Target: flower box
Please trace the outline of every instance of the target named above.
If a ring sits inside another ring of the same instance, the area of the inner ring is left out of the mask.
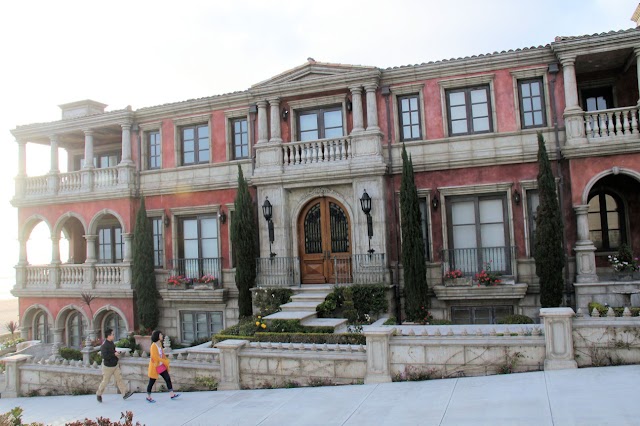
[[[468,276],[469,277],[449,278],[445,278],[444,281],[444,285],[447,287],[467,287],[472,285],[472,277]]]

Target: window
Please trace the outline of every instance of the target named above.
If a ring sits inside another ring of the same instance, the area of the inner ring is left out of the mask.
[[[420,127],[420,121],[419,96],[415,94],[399,97],[398,98],[398,106],[400,114],[401,141],[421,140]]]
[[[106,338],[105,330],[109,328],[114,331],[115,339],[116,341],[119,340],[127,335],[127,331],[124,320],[117,313],[113,312],[107,315],[104,322],[104,326],[102,332],[103,338]]]
[[[480,306],[476,307],[458,306],[453,306],[451,309],[451,318],[452,324],[497,324],[497,321],[513,313],[513,306]]]
[[[527,217],[529,233],[529,252],[533,258],[534,257],[535,251],[535,237],[536,227],[537,209],[539,205],[539,194],[538,190],[527,190]]]
[[[181,324],[181,339],[183,343],[191,343],[203,339],[211,340],[211,336],[217,333],[223,329],[223,321],[222,312],[181,312],[181,316],[180,320]]]
[[[446,90],[446,97],[448,113],[449,134],[453,136],[458,135],[470,134],[488,132],[492,132],[491,107],[489,85],[484,86]]]
[[[492,270],[500,273],[511,274],[511,249],[508,243],[508,224],[506,220],[506,200],[504,196],[494,195],[486,195],[484,196],[461,197],[449,199],[447,205],[449,244],[450,249],[448,255],[451,269],[461,269],[466,275],[471,275],[483,269],[485,263],[490,262]]]
[[[161,268],[164,266],[163,239],[163,219],[159,217],[155,217],[150,219],[151,223],[152,231],[154,258],[154,268]]]
[[[335,107],[302,112],[298,116],[298,123],[299,133],[298,137],[300,141],[307,141],[328,138],[338,138],[344,135],[343,130],[342,109],[338,106]]]
[[[152,131],[147,133],[147,154],[148,158],[147,169],[157,169],[161,168],[161,156],[160,131]]]
[[[98,229],[98,263],[112,263],[121,262],[123,259],[123,239],[121,229],[119,226],[112,226],[108,227],[105,227]]]
[[[594,193],[592,193],[589,201],[588,218],[590,239],[593,243],[598,251],[613,251],[619,249],[620,245],[626,242],[626,233],[624,228],[625,220],[625,214],[622,201],[617,195],[600,188]]]
[[[237,160],[240,159],[244,159],[249,157],[248,128],[248,123],[246,117],[245,118],[232,120],[232,128],[233,133],[232,137],[233,145],[233,159]]]
[[[181,127],[182,157],[182,165],[187,165],[208,163],[210,160],[209,128],[208,124],[204,124],[200,125]]]
[[[522,128],[542,127],[546,125],[546,116],[544,108],[543,82],[542,78],[534,78],[536,79],[520,80],[518,81],[520,104],[520,109]]]
[[[86,323],[82,315],[79,312],[75,311],[68,316],[67,323],[67,343],[69,347],[80,349],[82,345],[84,337],[84,331],[86,327]]]
[[[105,168],[116,167],[120,161],[121,152],[107,152],[94,155],[93,160],[94,167],[99,168]],[[85,161],[83,156],[75,156],[74,159],[74,170],[79,170],[84,167]]]
[[[421,231],[422,239],[424,247],[425,259],[430,259],[429,244],[429,230],[428,225],[429,209],[429,205],[426,198],[419,198],[419,205],[421,222]]]
[[[180,240],[178,265],[179,273],[185,275],[189,278],[201,277],[203,275],[210,274],[220,278],[220,263],[218,241],[218,228],[216,216],[204,216],[186,217],[180,219]]]
[[[33,340],[39,340],[43,343],[49,343],[48,335],[49,333],[48,321],[46,313],[40,310],[35,316],[33,323]]]

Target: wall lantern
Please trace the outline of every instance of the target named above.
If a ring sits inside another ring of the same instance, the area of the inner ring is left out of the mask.
[[[439,193],[437,189],[436,189],[433,194],[433,196],[431,200],[431,205],[434,211],[438,209],[439,205],[440,194]]]
[[[169,227],[171,222],[169,215],[165,215],[163,220],[164,224],[165,227]]]
[[[267,222],[268,226],[268,230],[270,249],[269,247],[270,254],[270,258],[276,257],[276,253],[272,252],[272,244],[274,241],[274,228],[272,220],[272,206],[267,197],[265,197],[265,200],[262,206],[263,214],[264,217]]]
[[[365,189],[361,198],[360,199],[362,211],[364,212],[367,218],[367,227],[369,243],[369,248],[368,252],[370,256],[376,251],[371,248],[371,239],[373,235],[373,229],[372,218],[370,214],[372,205],[371,198]]]
[[[283,108],[281,114],[281,118],[282,116],[283,121],[287,121],[289,115],[289,111],[285,108]]]
[[[353,107],[352,101],[348,98],[347,97],[346,103],[346,107],[347,111],[351,112]]]
[[[513,199],[516,205],[519,205],[521,201],[521,195],[517,189],[515,189],[513,193]]]
[[[227,219],[227,216],[225,212],[221,209],[219,213],[219,219],[221,223],[221,224],[225,224]]]
[[[256,114],[258,113],[258,109],[257,104],[251,104],[249,107],[249,113],[252,114]]]

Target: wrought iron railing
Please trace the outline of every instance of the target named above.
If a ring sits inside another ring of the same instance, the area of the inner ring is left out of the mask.
[[[355,284],[377,284],[385,282],[387,267],[384,253],[374,253],[370,254],[353,254],[352,270],[353,282]]]
[[[222,284],[221,268],[222,262],[222,257],[218,257],[216,258],[208,258],[168,259],[167,269],[171,270],[171,275],[182,276],[188,279],[198,279],[205,275],[211,275],[218,279],[218,283]]]
[[[514,268],[513,262],[516,258],[516,246],[505,247],[491,247],[475,248],[453,249],[446,249],[442,250],[443,261],[442,265],[443,271],[443,275],[450,270],[460,270],[466,276],[472,276],[484,269],[488,262],[492,271],[504,275],[512,275]]]
[[[299,257],[276,257],[266,258],[256,258],[256,285],[259,287],[288,287],[300,284]]]

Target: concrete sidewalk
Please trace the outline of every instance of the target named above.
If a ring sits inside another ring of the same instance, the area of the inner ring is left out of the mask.
[[[53,425],[88,418],[94,420],[101,415],[117,422],[122,411],[133,411],[135,421],[149,426],[164,425],[438,425],[581,425],[640,425],[639,393],[640,365],[633,365],[452,379],[365,385],[286,389],[183,393],[178,400],[170,400],[167,393],[155,394],[156,404],[146,403],[144,394],[136,394],[124,402],[119,395],[105,394],[103,404],[98,403],[94,395],[0,399],[0,414],[18,406],[24,409],[23,422],[40,422]]]

